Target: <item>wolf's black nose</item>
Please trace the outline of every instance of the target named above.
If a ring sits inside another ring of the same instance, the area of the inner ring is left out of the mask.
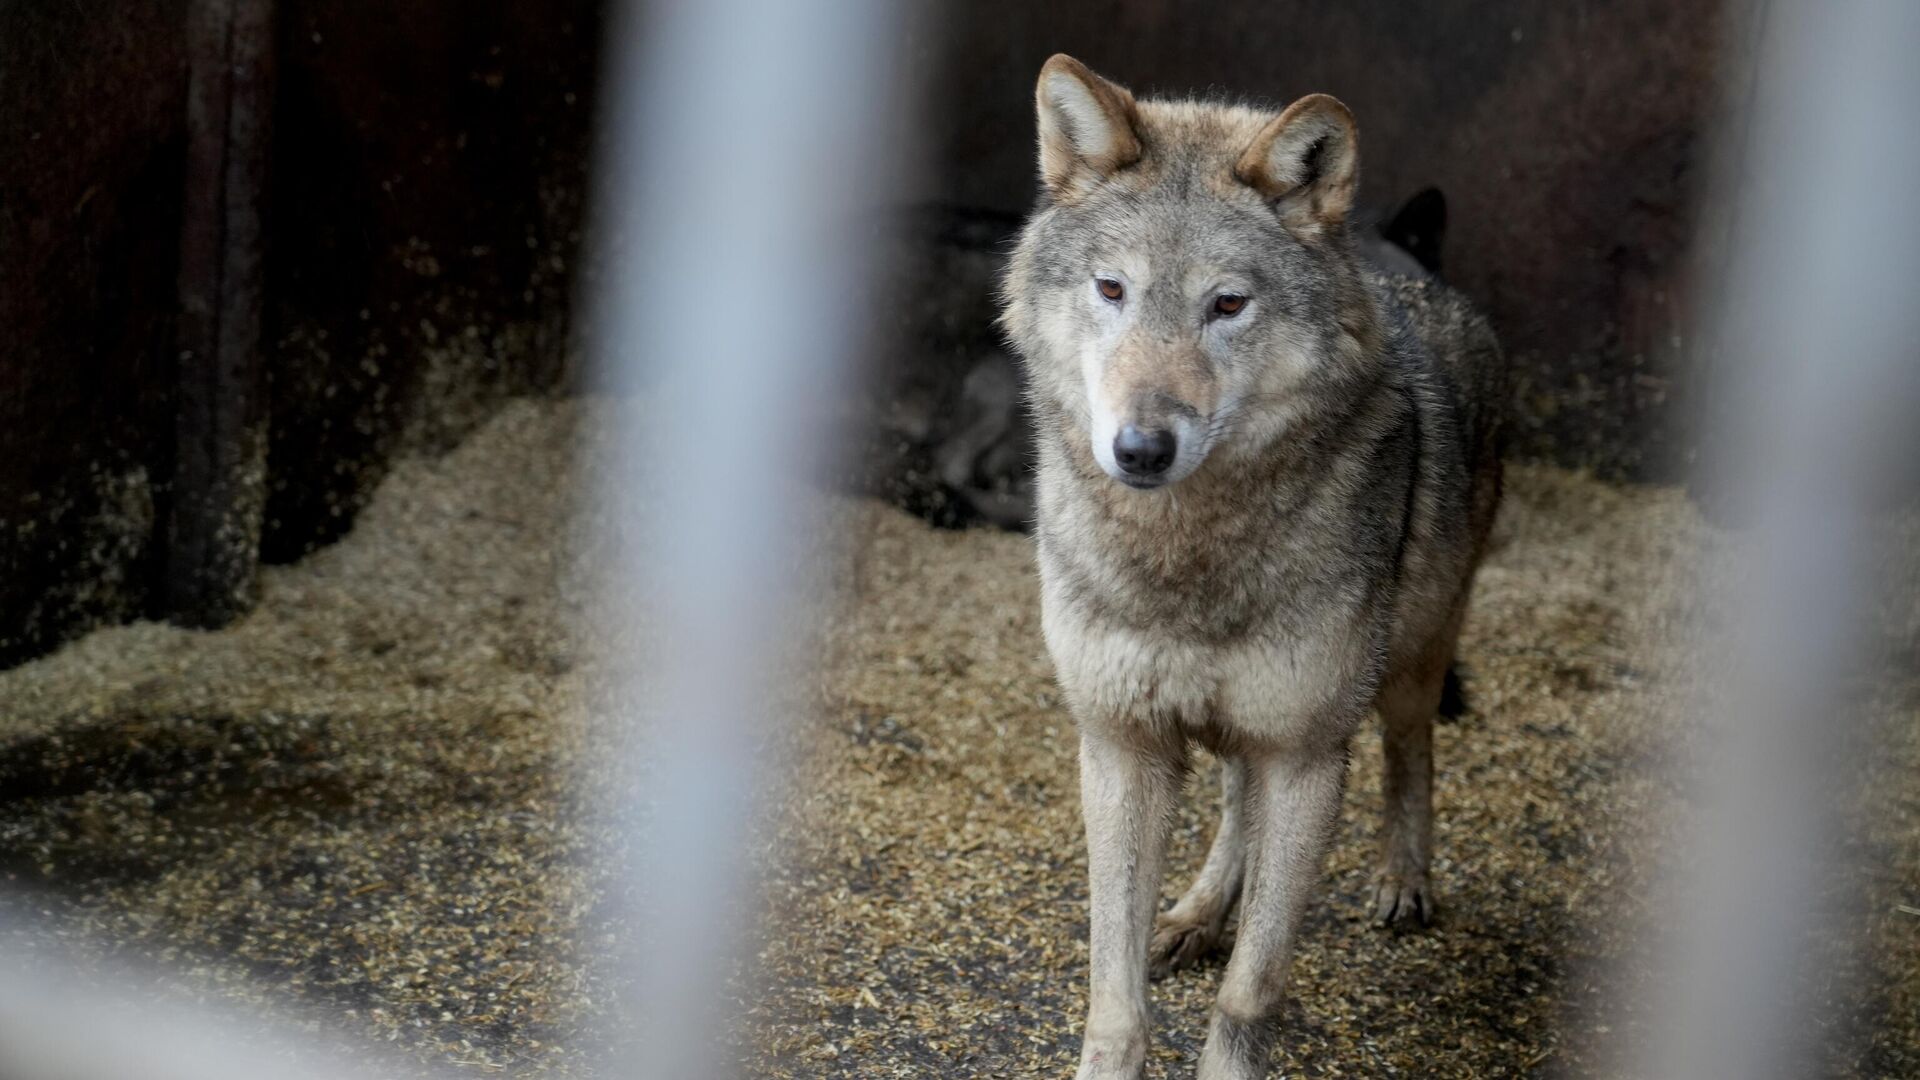
[[[1172,464],[1176,456],[1177,444],[1173,432],[1164,430],[1145,431],[1127,424],[1116,436],[1113,446],[1116,462],[1124,472],[1134,476],[1149,477],[1164,473]]]

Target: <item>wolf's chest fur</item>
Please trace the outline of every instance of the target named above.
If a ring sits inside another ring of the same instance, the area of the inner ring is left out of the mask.
[[[1352,427],[1256,461],[1217,461],[1177,492],[1131,493],[1102,475],[1066,434],[1043,440],[1039,542],[1045,625],[1063,684],[1084,715],[1106,715],[1121,723],[1173,724],[1206,738],[1240,733],[1274,737],[1309,718],[1357,711],[1371,697],[1392,635],[1394,588],[1407,520],[1417,426],[1411,401],[1384,385],[1374,400],[1363,402]]]

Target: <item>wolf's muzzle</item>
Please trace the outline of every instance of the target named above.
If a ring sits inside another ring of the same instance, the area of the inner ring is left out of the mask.
[[[1145,431],[1133,425],[1125,425],[1116,436],[1113,445],[1114,460],[1129,479],[1146,483],[1157,482],[1172,465],[1177,456],[1178,445],[1176,437],[1171,430],[1155,430]]]

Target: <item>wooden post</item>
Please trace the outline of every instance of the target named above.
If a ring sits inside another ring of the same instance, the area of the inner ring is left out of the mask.
[[[272,0],[193,0],[189,16],[188,136],[179,283],[180,307],[176,345],[176,454],[167,535],[163,604],[168,618],[189,626],[221,626],[248,610],[254,601],[259,539],[266,492],[267,394],[260,342],[265,293],[263,207],[269,159],[274,37]]]

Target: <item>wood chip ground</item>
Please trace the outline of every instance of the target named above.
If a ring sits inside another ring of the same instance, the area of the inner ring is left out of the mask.
[[[582,1031],[610,1002],[589,958],[604,951],[604,818],[588,805],[603,748],[589,718],[597,646],[576,632],[589,593],[568,570],[570,489],[583,410],[566,403],[517,401],[450,455],[401,462],[347,539],[292,566],[268,569],[260,609],[229,630],[202,634],[147,623],[105,630],[0,677],[0,879],[39,922],[0,931],[0,949],[58,946],[74,957],[170,965],[175,984],[396,1049],[406,1061],[491,1075],[592,1075]],[[1517,466],[1463,645],[1471,713],[1438,731],[1437,926],[1420,933],[1383,933],[1364,923],[1360,901],[1378,810],[1378,737],[1357,740],[1344,822],[1296,959],[1278,1076],[1608,1076],[1607,1053],[1644,1029],[1651,882],[1677,851],[1672,824],[1689,756],[1712,751],[1688,717],[1694,692],[1688,632],[1710,618],[1695,598],[1696,568],[1728,536],[1704,525],[1677,490],[1612,486],[1561,469]],[[879,503],[845,502],[832,515],[860,539],[840,566],[823,667],[792,732],[803,767],[760,847],[773,854],[759,955],[740,982],[740,1027],[723,1056],[765,1078],[1068,1076],[1085,1001],[1085,889],[1073,736],[1041,646],[1030,540],[1007,533],[940,531]],[[1862,959],[1821,988],[1833,1076],[1920,1076],[1920,639],[1907,528],[1878,626],[1879,676],[1860,690],[1876,725],[1826,903]],[[1155,1076],[1189,1076],[1223,957],[1155,984]],[[1205,851],[1214,781],[1203,768],[1176,831],[1171,896]]]

